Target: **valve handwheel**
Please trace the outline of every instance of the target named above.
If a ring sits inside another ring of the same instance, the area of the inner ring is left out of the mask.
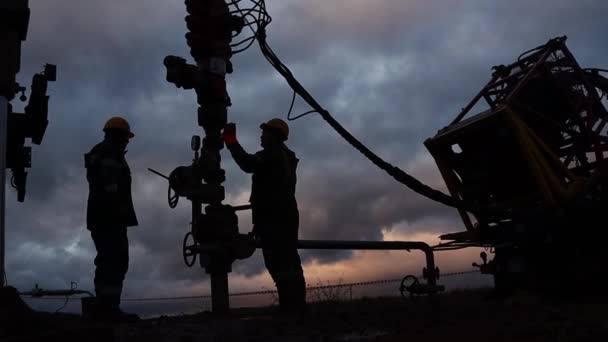
[[[179,198],[178,194],[174,191],[170,185],[168,187],[168,203],[170,207],[170,208],[174,209],[177,205],[179,200]]]
[[[192,232],[188,232],[185,236],[183,242],[183,256],[186,266],[191,267],[195,264],[197,256],[197,252],[196,249],[197,245],[194,239]],[[190,238],[192,238],[192,244],[188,245]]]
[[[406,275],[402,280],[399,289],[402,296],[404,299],[406,296],[406,292],[409,293],[410,297],[413,297],[415,288],[419,283],[419,281],[417,277],[413,275]]]

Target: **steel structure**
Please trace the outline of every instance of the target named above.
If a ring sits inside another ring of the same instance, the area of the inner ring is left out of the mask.
[[[596,222],[604,217],[603,213],[608,196],[607,167],[608,137],[607,132],[608,112],[605,97],[608,92],[608,81],[598,69],[583,69],[566,46],[566,37],[559,37],[523,54],[513,64],[496,66],[490,80],[474,98],[451,123],[425,142],[426,147],[433,156],[452,196],[456,199],[472,203],[479,209],[475,211],[459,210],[467,231],[443,235],[441,239],[449,241],[437,249],[450,249],[472,246],[495,247],[496,258],[488,264],[484,263],[482,270],[496,275],[497,287],[503,278],[511,286],[513,281],[531,284],[547,283],[545,275],[552,272],[559,274],[559,265],[572,265],[570,252],[591,257],[596,254],[589,252],[600,246],[587,240],[591,236],[600,239],[607,236]],[[474,115],[470,111],[483,100],[488,109]],[[589,271],[586,276],[584,282],[591,283]],[[585,263],[580,258],[574,263]]]
[[[9,101],[13,99],[16,92],[15,85],[15,77],[20,68],[21,42],[25,40],[27,35],[27,29],[29,22],[29,9],[27,0],[20,0],[16,1],[3,1],[0,5],[0,46],[2,50],[0,57],[0,172],[0,279],[0,285],[4,286],[6,274],[5,265],[5,210],[6,206],[5,199],[5,188],[7,161],[8,126],[10,107]]]
[[[212,308],[215,313],[227,312],[229,308],[228,295],[228,276],[233,261],[240,256],[234,254],[233,241],[240,241],[244,238],[238,231],[238,223],[233,208],[222,203],[225,197],[225,192],[222,184],[225,180],[225,173],[221,166],[220,152],[224,147],[221,132],[227,122],[228,108],[231,104],[226,85],[226,75],[234,71],[230,59],[233,53],[231,43],[235,33],[238,34],[244,26],[244,20],[239,16],[233,15],[227,2],[223,0],[186,0],[186,9],[188,13],[186,20],[188,31],[186,38],[192,56],[196,63],[190,65],[181,57],[167,56],[164,61],[167,71],[167,81],[185,89],[194,89],[197,95],[198,109],[198,125],[203,128],[204,136],[202,140],[197,136],[193,137],[191,145],[195,155],[191,165],[176,168],[169,177],[169,204],[173,209],[177,204],[180,197],[186,197],[192,204],[191,232],[185,237],[184,244],[192,236],[197,244],[208,240],[219,247],[216,251],[200,258],[202,267],[210,274],[213,297]]]
[[[6,206],[5,201],[5,183],[6,179],[5,175],[6,171],[6,153],[7,131],[8,107],[8,100],[2,95],[0,95],[0,278],[0,287],[5,286],[5,278],[6,273],[5,268],[5,210]]]
[[[167,68],[167,81],[185,89],[195,89],[197,96],[198,108],[198,124],[203,128],[205,135],[202,140],[197,136],[193,137],[191,147],[195,154],[191,165],[178,167],[168,177],[151,170],[169,181],[168,199],[170,207],[175,208],[181,196],[187,198],[192,203],[192,215],[191,228],[184,238],[183,247],[184,262],[190,267],[195,264],[198,256],[200,265],[211,275],[212,311],[220,314],[229,310],[228,275],[233,261],[250,257],[256,249],[256,243],[250,236],[239,233],[236,211],[250,209],[250,206],[233,207],[222,203],[224,199],[224,189],[222,185],[225,179],[224,171],[221,167],[220,150],[224,148],[220,133],[227,122],[227,109],[231,103],[226,87],[226,75],[234,71],[230,59],[234,53],[242,52],[258,40],[264,54],[272,65],[278,66],[270,48],[265,42],[265,28],[272,20],[266,11],[264,1],[254,2],[255,8],[241,9],[238,0],[186,0],[188,34],[186,39],[196,64],[189,64],[182,57],[166,56],[164,63]],[[421,292],[435,293],[441,289],[436,284],[436,270],[430,246],[414,242],[301,241],[300,248],[343,249],[423,249],[427,255],[428,268],[425,272],[429,286],[418,286]],[[253,32],[253,36],[236,43],[231,42],[246,27]],[[235,48],[246,44],[245,48]]]
[[[0,54],[0,222],[0,270],[1,284],[5,286],[5,202],[6,196],[5,191],[6,169],[11,169],[12,174],[10,185],[17,191],[17,201],[24,202],[26,193],[27,168],[31,167],[31,147],[26,145],[26,139],[31,139],[32,144],[41,144],[48,124],[48,101],[47,90],[48,82],[55,81],[56,77],[56,69],[54,65],[46,64],[44,71],[33,76],[29,100],[23,113],[14,112],[11,102],[17,94],[21,93],[19,99],[23,102],[29,98],[25,94],[26,88],[16,82],[16,76],[21,66],[21,43],[26,40],[29,23],[30,11],[27,0],[15,0],[0,2],[0,46],[3,50]]]

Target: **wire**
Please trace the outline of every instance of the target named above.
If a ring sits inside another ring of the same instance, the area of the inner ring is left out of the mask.
[[[54,313],[57,313],[64,309],[67,305],[70,300],[69,296],[66,295],[65,297],[65,301],[64,301],[63,305],[56,310],[55,311]]]
[[[403,279],[401,278],[396,278],[392,279],[385,279],[347,283],[343,283],[324,285],[320,286],[306,287],[306,291],[332,288],[336,288],[356,286],[363,286],[385,284],[399,282]],[[203,295],[187,296],[163,297],[153,297],[131,298],[122,299],[122,301],[138,302],[149,301],[187,300],[192,299],[207,299],[212,298],[212,294],[207,294]],[[261,291],[250,291],[233,293],[229,294],[230,297],[251,296],[257,295],[276,294],[278,290],[263,290]],[[448,277],[474,273],[479,273],[479,270],[468,270],[466,271],[462,271],[440,274],[440,277]],[[421,274],[417,278],[424,278]]]
[[[518,56],[517,60],[520,61],[524,58],[523,57],[527,55],[540,50],[544,48],[545,46],[546,45],[542,45],[526,51],[520,55]]]
[[[65,296],[65,300],[62,306],[58,308],[55,312],[56,313],[60,312],[62,310],[67,306],[70,299],[70,295],[72,294],[66,294]],[[77,282],[73,281],[71,281],[70,286],[70,291],[74,291],[76,290],[78,286]]]
[[[376,285],[381,284],[387,284],[396,282],[400,282],[403,278],[393,278],[391,279],[386,279],[345,283],[331,284],[319,286],[307,287],[306,291],[333,288]],[[134,302],[157,301],[192,300],[190,299],[208,299],[212,298],[212,294],[205,294],[201,295],[183,296],[160,297],[123,298],[122,302]],[[235,297],[250,296],[272,294],[276,294],[278,290],[263,290],[259,291],[248,291],[232,293],[229,294],[230,297]],[[475,273],[480,273],[480,271],[476,269],[472,270],[452,272],[440,274],[440,278],[456,276]],[[57,300],[61,298],[24,296],[24,297],[32,299],[53,300]],[[76,299],[68,297],[68,302]],[[418,278],[423,278],[423,276],[419,274]]]
[[[240,14],[242,19],[245,21],[245,26],[249,28],[253,34],[253,35],[243,39],[236,43],[230,45],[231,48],[236,48],[246,43],[245,47],[232,51],[233,55],[243,52],[250,48],[255,42],[258,35],[259,29],[262,24],[269,21],[268,15],[263,6],[264,5],[263,1],[250,1],[256,6],[245,10],[238,5],[241,1],[235,1],[230,1],[229,6],[233,6],[237,9],[230,12],[232,14]],[[231,38],[235,38],[240,34],[236,34]],[[259,14],[256,18],[255,14]]]
[[[291,114],[293,110],[295,102],[296,97],[296,93],[294,90],[293,94],[289,110],[287,114],[287,117],[288,121],[294,121],[300,118],[313,113],[317,113],[317,111],[315,110],[311,110],[304,113],[300,114],[295,117],[291,117]]]
[[[294,76],[291,71],[277,56],[267,42],[266,37],[266,28],[271,21],[268,20],[263,23],[258,32],[257,38],[263,55],[267,60],[284,78],[292,89],[306,102],[341,136],[353,147],[361,153],[376,166],[383,170],[397,181],[405,185],[414,191],[428,198],[448,206],[473,212],[477,212],[483,209],[487,210],[490,208],[482,208],[429,187],[399,168],[392,165],[382,159],[356,138],[337,121],[332,116],[328,111],[324,109],[304,87],[299,82]],[[265,5],[263,0],[259,6],[265,10]]]
[[[294,117],[288,118],[289,121],[294,121],[298,119],[313,113],[319,113],[315,110],[312,110],[305,112]]]

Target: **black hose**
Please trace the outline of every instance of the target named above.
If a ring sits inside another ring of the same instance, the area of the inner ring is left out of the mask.
[[[314,98],[298,81],[287,66],[283,64],[270,47],[266,40],[266,30],[267,22],[259,28],[257,39],[263,55],[269,62],[285,79],[291,88],[319,114],[336,132],[374,164],[387,173],[396,180],[405,185],[417,193],[422,195],[430,199],[448,206],[473,212],[479,211],[480,208],[462,200],[453,197],[442,192],[429,187],[399,168],[383,160],[357,139],[336,120],[332,116],[329,112],[322,107]]]

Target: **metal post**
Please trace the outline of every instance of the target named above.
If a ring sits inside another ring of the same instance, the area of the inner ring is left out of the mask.
[[[228,279],[228,273],[224,272],[220,272],[216,273],[211,273],[210,277],[211,279],[212,308],[212,312],[221,314],[229,312],[229,302]]]
[[[6,162],[7,129],[8,117],[8,101],[4,96],[0,96],[0,278],[0,284],[5,287],[5,277],[6,273],[5,266],[5,184]]]

